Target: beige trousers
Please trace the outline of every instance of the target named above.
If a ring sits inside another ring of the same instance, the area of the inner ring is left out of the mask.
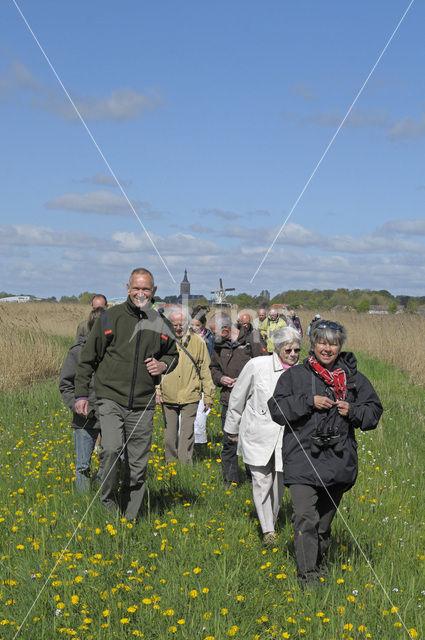
[[[183,464],[192,465],[193,461],[194,433],[194,422],[197,412],[198,402],[181,405],[175,405],[163,404],[164,427],[165,459],[167,463],[179,461]],[[180,431],[179,428],[179,416],[180,418]]]

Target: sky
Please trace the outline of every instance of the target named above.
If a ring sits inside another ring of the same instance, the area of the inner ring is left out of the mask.
[[[389,43],[410,2],[406,0],[309,0],[291,3],[286,0],[143,1],[75,0],[4,0],[0,7],[0,103],[1,123],[0,290],[46,297],[101,291],[111,298],[123,296],[131,269],[144,266],[153,272],[160,296],[177,294],[186,267],[192,293],[209,296],[222,277],[225,286],[254,295],[267,288],[274,295],[288,289],[385,289],[394,294],[425,295],[425,91],[424,3],[415,0]]]

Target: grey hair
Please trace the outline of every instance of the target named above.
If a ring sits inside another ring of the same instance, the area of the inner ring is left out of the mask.
[[[190,313],[187,307],[177,305],[173,305],[173,306],[167,308],[165,314],[166,318],[171,322],[171,315],[175,313],[183,314],[187,323],[190,323],[191,317]]]
[[[319,341],[323,341],[331,343],[336,343],[339,345],[339,349],[341,349],[347,338],[347,332],[345,328],[341,325],[338,326],[341,328],[333,328],[329,326],[322,328],[314,327],[311,332],[310,339],[311,347],[313,350],[315,346]],[[317,324],[322,324],[331,321],[324,321],[320,320]]]
[[[224,326],[232,326],[232,320],[229,314],[222,312],[219,311],[214,314],[209,320],[210,324],[213,320],[215,323],[217,328]]]
[[[284,327],[279,329],[278,329],[271,334],[271,338],[273,341],[275,352],[279,352],[282,347],[287,344],[291,344],[294,342],[298,342],[301,347],[302,339],[300,334],[297,330],[292,327]]]

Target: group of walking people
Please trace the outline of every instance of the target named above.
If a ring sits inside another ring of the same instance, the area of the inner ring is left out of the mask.
[[[271,314],[253,319],[248,313],[241,314],[236,326],[225,310],[218,311],[207,321],[205,309],[195,308],[191,314],[184,307],[172,306],[164,316],[155,308],[153,275],[145,269],[135,269],[130,276],[127,301],[110,309],[105,304],[90,314],[87,330],[70,350],[62,368],[60,386],[64,401],[74,412],[77,489],[86,490],[90,482],[90,458],[101,427],[100,500],[107,509],[122,511],[127,519],[136,519],[139,515],[145,489],[155,404],[161,405],[164,419],[165,458],[167,463],[193,464],[194,447],[207,441],[206,418],[214,400],[216,386],[220,389],[221,417],[223,438],[221,460],[224,482],[229,485],[240,483],[239,455],[244,461],[265,545],[276,545],[276,523],[286,485],[291,495],[295,554],[299,579],[305,585],[324,577],[332,521],[344,493],[354,485],[358,471],[355,429],[367,430],[376,428],[382,413],[382,405],[371,383],[358,369],[354,354],[341,351],[347,337],[345,328],[336,322],[316,318],[310,329],[308,357],[298,365],[302,344],[302,328],[293,319],[269,331],[278,319]],[[125,470],[119,490],[119,467],[122,463]]]

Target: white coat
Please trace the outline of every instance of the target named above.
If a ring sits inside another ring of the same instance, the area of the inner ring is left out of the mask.
[[[284,427],[273,421],[268,408],[268,401],[272,396],[278,380],[285,370],[277,354],[273,352],[272,356],[264,356],[251,359],[243,368],[231,392],[224,430],[231,435],[239,434],[237,452],[242,457],[244,462],[250,465],[259,466],[265,466],[269,461],[273,453],[275,453],[275,471],[282,471],[282,442]]]

